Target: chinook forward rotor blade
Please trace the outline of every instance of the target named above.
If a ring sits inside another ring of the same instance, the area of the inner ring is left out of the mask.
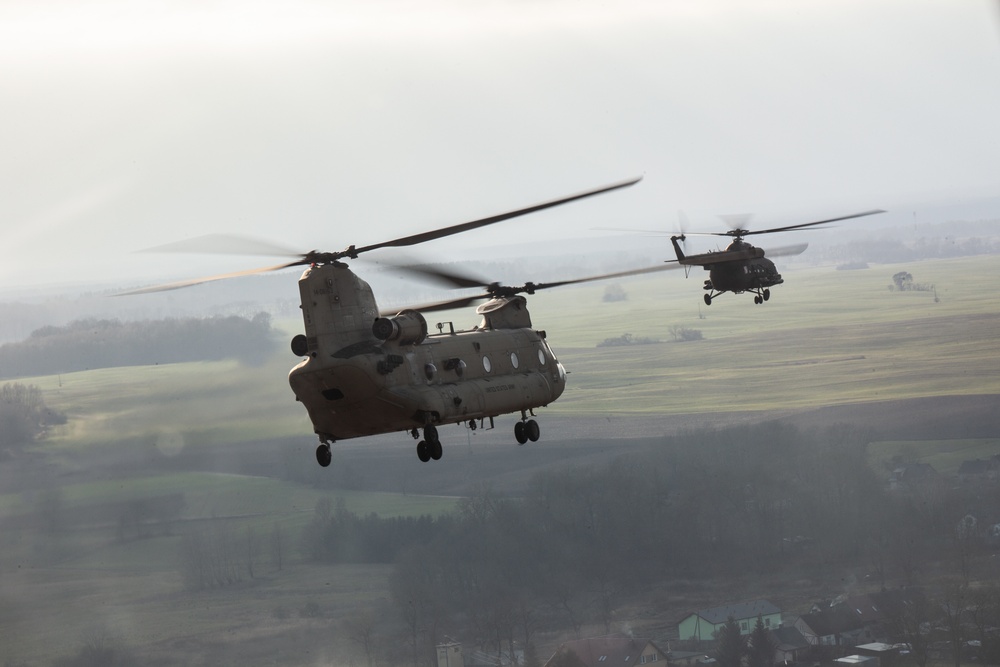
[[[506,220],[596,195],[631,186],[639,182],[643,177],[637,177],[628,180],[582,192],[561,198],[540,203],[535,205],[509,212],[432,231],[425,232],[359,248],[350,248],[344,251],[348,257],[354,258],[361,253],[384,247],[402,247],[414,245],[460,233]]]
[[[111,296],[127,296],[175,290],[210,282],[277,271],[300,265],[301,261],[288,263],[269,267],[264,267],[187,280],[155,285],[116,293]]]
[[[299,251],[291,249],[269,241],[248,236],[229,234],[209,234],[144,249],[137,252],[146,253],[222,254],[251,256],[294,257],[299,258],[304,255]]]
[[[400,247],[409,246],[468,231],[513,218],[596,195],[631,186],[639,182],[642,176],[574,194],[494,216],[358,248],[352,245],[345,250],[334,252],[322,252],[315,250],[303,254],[274,244],[247,237],[227,235],[211,235],[150,248],[142,252],[184,252],[238,254],[258,254],[297,257],[295,261],[283,264],[157,285],[118,293],[114,296],[142,294],[179,289],[209,282],[270,272],[298,266],[332,263],[344,258],[357,258],[359,254],[384,247]],[[474,281],[469,286],[481,286],[480,281]]]

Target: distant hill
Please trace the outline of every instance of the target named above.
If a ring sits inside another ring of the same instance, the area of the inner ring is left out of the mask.
[[[223,316],[199,318],[148,320],[130,322],[108,319],[83,319],[61,327],[49,326],[35,330],[25,341],[0,345],[0,378],[11,378],[46,375],[112,367],[160,364],[233,358],[252,364],[272,353],[276,345],[276,337],[268,313],[259,313],[253,317]]]

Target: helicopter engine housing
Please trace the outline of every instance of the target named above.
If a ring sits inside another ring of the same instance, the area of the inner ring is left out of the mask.
[[[399,345],[419,344],[427,337],[428,329],[426,319],[417,311],[410,309],[401,312],[392,318],[377,318],[372,325],[372,334],[377,338],[384,341],[394,341]]]

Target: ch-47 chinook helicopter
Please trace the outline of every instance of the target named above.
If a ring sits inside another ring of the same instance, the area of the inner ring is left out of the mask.
[[[723,218],[732,223],[732,229],[725,232],[684,234],[670,236],[680,266],[688,267],[698,265],[710,272],[709,277],[704,283],[704,303],[711,306],[713,299],[726,292],[738,293],[753,292],[755,304],[761,304],[770,299],[770,287],[784,283],[773,262],[765,257],[765,251],[744,241],[744,236],[800,230],[811,227],[880,213],[884,210],[872,210],[835,218],[781,227],[751,231],[746,228],[748,216],[730,216]],[[692,255],[685,254],[679,243],[684,241],[688,235],[707,236],[728,236],[734,238],[725,250]],[[796,255],[802,253],[808,245],[803,243],[769,250],[770,257]]]
[[[513,432],[518,444],[538,440],[541,431],[532,410],[549,404],[563,393],[567,373],[547,343],[546,332],[533,327],[523,294],[557,286],[663,270],[665,265],[545,284],[527,283],[519,288],[489,284],[481,294],[391,312],[379,311],[372,289],[342,261],[379,248],[411,246],[635,184],[637,178],[487,218],[380,243],[331,253],[312,251],[281,265],[133,290],[124,295],[169,290],[215,280],[306,265],[299,284],[304,330],[290,341],[293,352],[304,359],[289,372],[289,382],[297,400],[304,405],[320,442],[316,450],[317,463],[325,467],[332,463],[331,444],[338,440],[401,431],[419,440],[416,453],[423,462],[443,456],[438,427],[445,424],[463,424],[470,429],[493,424],[497,415],[521,413]],[[432,334],[422,313],[459,307],[485,300],[476,310],[482,321],[470,330],[443,329]],[[482,282],[423,267],[414,269],[463,287],[482,286]],[[183,242],[151,250],[192,251],[191,243]]]

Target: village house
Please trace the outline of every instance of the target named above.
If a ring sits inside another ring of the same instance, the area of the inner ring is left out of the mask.
[[[959,480],[965,483],[972,482],[992,481],[997,479],[1000,474],[1000,454],[987,459],[976,459],[963,461],[960,466],[958,472]]]
[[[658,665],[667,666],[667,653],[650,640],[623,636],[610,636],[597,638],[576,640],[563,643],[546,663],[544,667],[634,667],[638,665]]]
[[[886,626],[892,618],[900,615],[904,608],[919,601],[923,594],[919,588],[898,588],[849,597],[832,605],[818,609],[797,619],[794,625],[812,646],[830,646],[851,647],[873,642],[885,641],[888,633]]]
[[[855,612],[842,604],[838,605],[800,616],[793,625],[812,646],[853,646],[859,643],[862,635],[863,623]]]
[[[464,650],[460,642],[449,640],[436,646],[437,656],[437,667],[507,667],[514,665],[524,664],[524,651],[519,649],[515,650],[513,655],[507,652],[500,655],[496,653],[486,653],[476,649]]]
[[[893,469],[890,474],[889,479],[890,489],[899,489],[907,487],[913,487],[937,480],[939,476],[936,470],[929,464],[916,462],[903,464]]]
[[[774,664],[787,664],[801,662],[812,647],[798,629],[792,626],[774,628],[770,632],[775,649]]]
[[[766,600],[756,600],[749,602],[727,605],[703,610],[693,613],[683,619],[678,625],[679,639],[684,640],[695,640],[704,641],[713,640],[718,630],[722,628],[730,617],[734,619],[744,636],[752,632],[758,616],[762,618],[765,627],[771,629],[779,627],[782,622],[780,609]]]
[[[699,665],[715,664],[715,660],[711,658],[703,652],[699,651],[682,651],[670,650],[667,655],[668,664],[672,667],[691,667]]]

